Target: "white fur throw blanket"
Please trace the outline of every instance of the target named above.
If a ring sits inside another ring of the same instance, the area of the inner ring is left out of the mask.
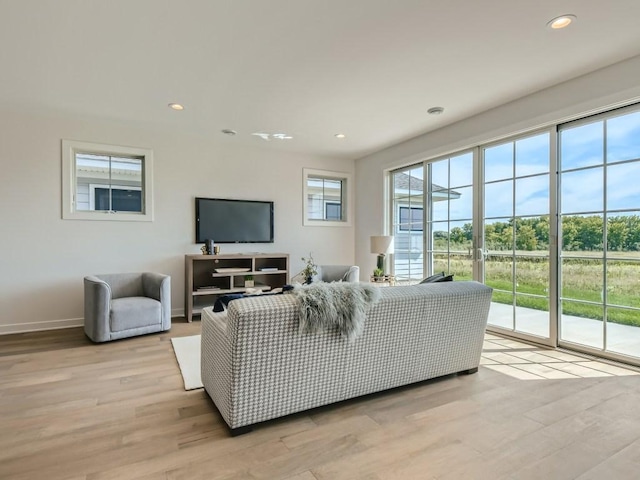
[[[327,331],[333,328],[337,328],[339,332],[351,342],[362,334],[367,310],[379,300],[380,294],[378,288],[368,285],[346,282],[337,282],[329,283],[320,282],[307,285],[298,285],[292,290],[297,299],[300,311],[299,320],[299,333],[313,333]]]

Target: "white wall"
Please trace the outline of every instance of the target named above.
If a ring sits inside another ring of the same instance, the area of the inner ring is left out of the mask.
[[[362,276],[368,276],[375,266],[375,256],[369,253],[369,236],[383,234],[388,223],[381,213],[385,211],[386,172],[391,169],[460,150],[513,134],[580,117],[632,102],[640,101],[640,56],[639,56],[536,93],[457,123],[412,139],[356,161],[356,235],[355,242],[356,262],[361,268]]]
[[[213,133],[210,139],[145,129],[101,120],[0,110],[0,334],[83,324],[83,277],[92,274],[149,270],[172,275],[172,303],[174,314],[182,314],[184,306],[184,253],[200,253],[194,234],[194,196],[271,200],[275,203],[275,244],[222,245],[222,253],[249,251],[282,252],[291,254],[291,275],[302,269],[301,257],[312,252],[318,263],[354,263],[354,227],[302,227],[302,168],[306,167],[353,173],[354,163],[350,161],[316,158],[276,152],[266,148],[236,148],[230,139],[222,139]],[[150,148],[154,149],[154,222],[108,222],[61,219],[61,139]]]

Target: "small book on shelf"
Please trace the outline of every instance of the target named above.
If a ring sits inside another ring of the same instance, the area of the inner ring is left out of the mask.
[[[196,288],[198,289],[196,290],[200,291],[215,290],[219,290],[220,288],[221,287],[213,286],[201,286]]]
[[[276,267],[263,267],[265,268],[261,268],[260,271],[267,272],[271,272],[278,271],[278,268]]]

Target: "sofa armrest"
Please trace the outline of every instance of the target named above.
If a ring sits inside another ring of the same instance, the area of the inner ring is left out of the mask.
[[[204,387],[217,406],[226,423],[231,424],[232,418],[232,390],[231,385],[234,372],[232,365],[232,339],[228,332],[227,323],[228,317],[226,312],[214,312],[210,307],[202,310],[201,321],[201,376]]]
[[[88,276],[84,278],[84,326],[85,332],[89,338],[95,342],[102,342],[110,340],[110,332],[109,321],[111,298],[111,287],[104,281],[95,276]]]

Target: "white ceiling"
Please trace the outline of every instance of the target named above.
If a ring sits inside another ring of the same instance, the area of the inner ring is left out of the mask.
[[[634,0],[185,0],[0,0],[0,107],[62,112],[72,115],[90,115],[140,125],[210,136],[221,142],[250,145],[315,155],[357,158],[580,75],[640,54],[640,1]],[[576,14],[577,22],[565,30],[553,31],[544,26],[552,17],[567,13]],[[295,139],[263,141],[251,132],[288,133]],[[166,106],[170,101],[185,104],[185,111],[175,113]],[[426,112],[432,106],[444,106],[445,114],[431,117]],[[235,138],[219,132],[226,128],[237,130]],[[343,141],[333,137],[338,131],[348,135]]]

